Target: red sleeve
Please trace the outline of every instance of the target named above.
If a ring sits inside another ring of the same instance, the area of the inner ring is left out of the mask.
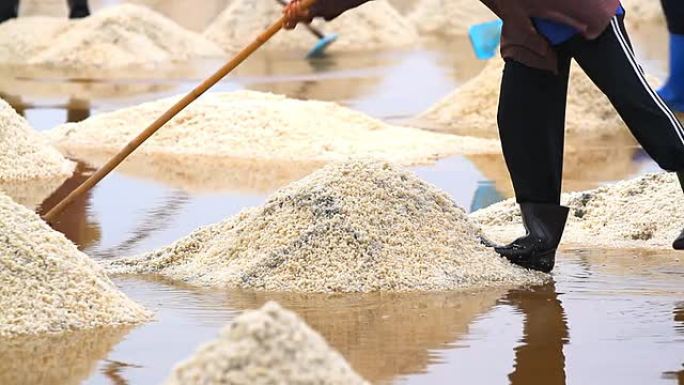
[[[313,17],[321,17],[328,21],[332,20],[348,10],[359,6],[364,3],[365,3],[371,0],[318,0],[308,9]]]

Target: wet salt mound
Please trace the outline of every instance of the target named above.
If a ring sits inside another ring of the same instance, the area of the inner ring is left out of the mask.
[[[411,128],[392,126],[334,103],[296,100],[277,95],[250,91],[206,94],[160,130],[137,151],[146,154],[167,154],[224,157],[238,159],[296,161],[332,161],[360,155],[368,155],[405,164],[427,163],[450,154],[481,152],[497,152],[498,143],[475,138],[465,138],[428,132]],[[59,148],[77,157],[80,152],[90,152],[94,149],[111,152],[117,151],[146,127],[178,99],[174,97],[95,116],[82,122],[62,125],[47,134]]]
[[[20,18],[14,21],[0,25],[0,36],[4,36],[5,53],[0,55],[10,63],[38,65],[68,69],[95,68],[103,69],[160,64],[177,61],[184,61],[197,57],[226,55],[221,49],[198,34],[184,29],[165,17],[143,6],[125,4],[107,8],[85,19],[69,21],[65,24],[42,17],[34,17]],[[32,28],[31,39],[23,38],[11,40],[12,36],[18,36]],[[24,53],[16,58],[7,58],[8,54],[17,51]]]
[[[340,385],[369,384],[354,371],[340,354],[331,348],[323,338],[294,313],[284,309],[274,302],[269,302],[259,309],[244,312],[221,331],[217,339],[203,346],[189,359],[176,367],[165,385],[214,385],[225,384],[242,385],[290,384],[311,385]]]
[[[326,292],[411,291],[445,290],[541,283],[544,277],[513,266],[479,243],[478,232],[461,209],[444,193],[408,172],[385,162],[368,160],[356,160],[330,165],[276,192],[262,206],[250,209],[222,222],[202,228],[169,246],[142,256],[115,261],[107,267],[113,273],[155,273],[201,285],[250,288],[271,291]]]
[[[0,282],[0,337],[11,337],[21,335],[65,332],[71,330],[138,323],[148,319],[149,315],[144,309],[132,301],[116,288],[100,267],[60,233],[52,229],[33,212],[14,202],[4,194],[0,195]]]
[[[415,27],[385,0],[375,0],[348,12],[329,23],[313,23],[325,33],[338,33],[338,40],[330,46],[328,52],[358,51],[406,47],[417,43],[418,35]],[[204,36],[215,42],[227,51],[236,51],[250,43],[259,33],[282,16],[282,7],[274,0],[260,0],[243,2],[233,1],[204,32]],[[301,26],[294,31],[282,32],[271,39],[264,49],[277,51],[294,50],[310,50],[318,39]]]
[[[500,85],[504,62],[500,58],[491,60],[478,76],[469,81],[418,117],[442,130],[485,137],[497,137],[497,113]],[[566,132],[571,135],[598,137],[613,137],[617,135],[629,136],[628,131],[621,119],[608,100],[574,62],[571,68],[571,78],[568,93],[566,121]]]
[[[669,249],[672,242],[684,227],[684,195],[674,174],[656,173],[582,192],[563,194],[562,201],[572,209],[561,245],[573,247],[618,248],[640,248]],[[502,242],[509,241],[524,233],[518,208],[513,200],[507,200],[471,214],[471,219],[481,223],[484,234]]]
[[[413,9],[408,18],[416,27],[420,32],[445,36],[467,36],[469,27],[475,24],[491,21],[497,19],[497,16],[479,1],[465,0],[420,0]]]

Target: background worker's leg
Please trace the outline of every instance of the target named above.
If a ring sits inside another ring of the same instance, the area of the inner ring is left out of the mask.
[[[13,18],[17,18],[18,12],[19,0],[0,0],[0,23]]]
[[[670,49],[669,56],[669,66],[670,74],[666,82],[658,92],[659,94],[670,107],[680,112],[684,112],[684,0],[661,0],[666,17],[670,34],[669,39],[669,45]]]
[[[86,17],[90,15],[90,11],[88,5],[88,0],[68,0],[68,4],[70,12],[69,13],[69,17],[73,19],[76,18],[82,18]]]
[[[615,17],[605,32],[594,40],[586,40],[578,37],[567,44],[575,59],[591,79],[608,97],[613,105],[641,145],[648,153],[663,169],[671,171],[684,171],[684,129],[672,111],[649,85],[633,54],[621,17]]]
[[[560,74],[556,75],[550,72],[529,67],[512,60],[507,60],[504,70],[500,95],[498,117],[499,132],[505,158],[514,187],[518,203],[559,203],[561,190],[563,161],[565,111],[570,59],[560,59]]]

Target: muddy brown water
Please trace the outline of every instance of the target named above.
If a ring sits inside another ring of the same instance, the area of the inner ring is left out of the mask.
[[[209,340],[238,313],[272,299],[297,312],[335,347],[366,378],[377,384],[653,384],[684,384],[684,255],[673,252],[566,250],[561,253],[550,285],[526,290],[495,290],[460,293],[331,295],[307,295],[202,289],[150,276],[113,279],[126,294],[156,312],[156,321],[133,328],[91,331],[50,337],[0,340],[0,385],[145,385],[161,383],[175,364],[190,355],[201,343]],[[172,242],[201,225],[213,223],[263,201],[275,189],[314,170],[319,165],[283,165],[237,162],[233,160],[149,159],[143,162],[129,162],[68,209],[56,227],[97,260],[140,253]],[[217,88],[223,90],[246,88],[282,93],[295,97],[337,101],[383,119],[404,123],[476,73],[483,65],[471,57],[467,40],[453,39],[448,43],[433,40],[414,50],[347,55],[307,63],[295,55],[258,55]],[[65,121],[79,121],[93,114],[186,91],[219,63],[206,62],[149,73],[69,79],[57,73],[25,69],[0,71],[0,92],[38,129],[45,130]],[[415,170],[420,176],[446,190],[461,206],[473,210],[511,196],[512,191],[501,156],[452,157]],[[586,142],[582,151],[567,155],[565,190],[578,190],[656,170],[657,166],[640,150],[628,144]],[[662,78],[665,73],[665,36],[661,25],[636,31],[634,40],[647,70]],[[80,161],[77,173],[42,203],[39,212],[50,207],[93,172],[92,166]],[[172,17],[181,17],[191,10],[183,0],[163,2],[139,0],[156,6]],[[36,12],[40,4],[51,12],[61,12],[60,1],[27,1],[23,11]],[[206,9],[185,26],[198,30],[208,16]],[[397,0],[407,10],[413,2]],[[223,0],[209,2],[213,8]]]

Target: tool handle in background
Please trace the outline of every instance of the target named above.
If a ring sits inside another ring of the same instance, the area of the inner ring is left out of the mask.
[[[283,28],[287,16],[283,16],[266,29],[252,42],[212,75],[187,94],[159,117],[140,134],[132,140],[118,153],[60,202],[46,213],[43,219],[49,223],[62,213],[64,209],[79,197],[91,189],[114,169],[143,143],[164,125],[199,97],[231,72],[259,48]],[[302,0],[301,6],[306,10],[317,0]]]

